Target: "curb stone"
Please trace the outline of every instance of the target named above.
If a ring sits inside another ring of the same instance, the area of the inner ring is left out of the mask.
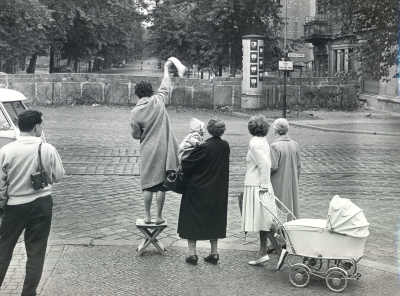
[[[357,134],[366,134],[375,135],[394,136],[400,136],[400,133],[380,132],[368,131],[348,130],[329,128],[320,127],[309,124],[308,123],[304,124],[297,122],[290,122],[290,125],[302,128],[307,128],[307,129],[323,131],[328,132],[342,133]],[[232,116],[238,117],[241,118],[249,118],[252,116],[243,113],[237,112],[232,112]]]
[[[123,241],[119,242],[114,240],[104,240],[82,239],[83,240],[63,241],[54,241],[49,243],[48,246],[64,246],[68,245],[75,246],[88,246],[92,247],[103,246],[131,246],[135,249],[141,242],[137,240],[127,241]],[[361,259],[359,265],[382,271],[388,272],[394,274],[398,274],[399,271],[397,267],[390,265],[385,264],[370,260],[365,259]],[[235,244],[218,241],[218,249],[229,250],[242,251],[257,252],[258,248],[256,245],[252,244],[247,245],[243,244]],[[165,238],[165,239],[160,240],[166,248],[170,247],[187,248],[187,244],[186,240],[174,239],[169,239]],[[209,248],[209,241],[197,241],[197,247],[205,249]],[[151,246],[149,250],[151,250],[155,247]]]

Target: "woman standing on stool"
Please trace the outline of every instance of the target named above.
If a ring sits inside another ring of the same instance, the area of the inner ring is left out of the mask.
[[[135,93],[139,98],[138,102],[131,112],[131,123],[132,137],[135,139],[140,139],[140,171],[141,187],[143,191],[146,215],[143,221],[147,224],[152,223],[150,210],[152,201],[153,193],[156,192],[157,212],[156,224],[161,224],[166,221],[162,216],[162,212],[165,199],[165,193],[167,190],[163,185],[167,175],[168,171],[176,170],[178,166],[178,160],[177,156],[178,148],[178,143],[174,134],[165,105],[167,101],[170,90],[170,83],[169,70],[174,63],[184,73],[185,67],[175,58],[170,58],[164,65],[164,77],[158,90],[156,95],[153,95],[154,92],[151,83],[147,81],[142,81],[135,85]]]
[[[259,202],[259,198],[267,205],[269,209],[276,213],[276,206],[273,189],[270,180],[271,161],[270,156],[270,148],[266,138],[269,129],[269,125],[266,118],[261,115],[257,115],[250,118],[248,125],[248,129],[252,137],[250,141],[246,160],[247,166],[244,188],[242,221],[241,226],[242,231],[249,232],[259,232],[260,238],[260,247],[259,254],[260,258],[258,260],[249,262],[250,265],[257,265],[269,261],[267,253],[267,239],[270,240],[278,254],[281,254],[281,249],[277,243],[273,233],[271,231],[272,221],[273,217],[267,209]]]
[[[178,226],[178,233],[180,237],[188,240],[188,244],[190,256],[186,257],[186,262],[196,266],[198,259],[196,252],[196,244],[197,240],[210,240],[211,248],[211,253],[203,260],[210,263],[217,264],[219,257],[217,247],[218,239],[226,238],[228,194],[229,178],[229,162],[230,148],[228,142],[220,138],[225,132],[225,124],[223,121],[211,118],[207,126],[207,131],[212,137],[208,139],[201,145],[194,149],[189,156],[182,161],[182,171],[187,180],[182,197],[179,215]]]

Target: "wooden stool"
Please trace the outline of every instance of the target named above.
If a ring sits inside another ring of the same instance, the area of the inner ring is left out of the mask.
[[[166,228],[167,228],[167,221],[166,219],[164,223],[157,225],[155,223],[153,219],[151,224],[146,224],[143,219],[137,219],[136,222],[136,227],[144,234],[145,238],[143,242],[139,245],[137,249],[138,253],[136,257],[140,256],[150,244],[153,244],[162,255],[166,255],[164,251],[167,251],[164,247],[161,242],[156,239],[159,234]]]

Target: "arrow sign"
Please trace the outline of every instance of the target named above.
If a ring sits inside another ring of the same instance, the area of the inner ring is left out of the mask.
[[[293,62],[289,61],[279,61],[279,70],[293,70]]]
[[[306,54],[304,53],[296,53],[298,52],[294,53],[295,52],[291,53],[288,53],[288,57],[295,58],[305,58]]]

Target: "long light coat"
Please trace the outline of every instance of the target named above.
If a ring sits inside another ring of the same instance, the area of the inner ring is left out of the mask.
[[[295,216],[296,218],[300,218],[299,201],[298,187],[301,167],[299,145],[287,135],[283,135],[276,138],[271,145],[271,181],[275,195]],[[287,220],[291,220],[290,216]]]
[[[171,83],[169,77],[164,77],[156,95],[149,97],[141,97],[138,102],[131,112],[131,130],[133,139],[140,139],[140,170],[141,186],[142,190],[159,184],[165,181],[166,177],[166,172],[170,170],[177,170],[178,164],[177,151],[178,153],[178,143],[174,134],[165,105],[167,101]]]

